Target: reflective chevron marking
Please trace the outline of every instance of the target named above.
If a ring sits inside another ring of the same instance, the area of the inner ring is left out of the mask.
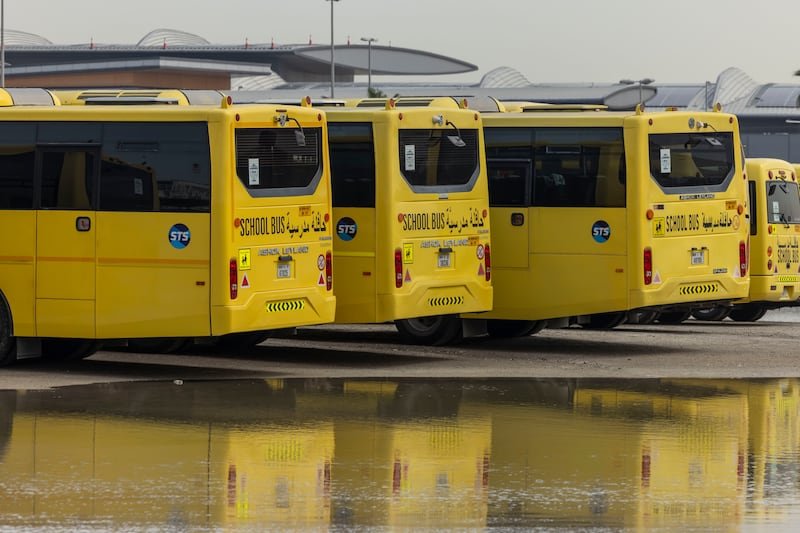
[[[305,305],[304,300],[289,300],[277,302],[268,302],[266,305],[266,310],[271,313],[276,312],[295,311],[304,309]]]
[[[679,294],[684,295],[701,295],[713,293],[717,293],[719,290],[719,285],[711,283],[707,283],[705,284],[686,285],[679,288]]]
[[[464,296],[456,296],[454,297],[442,297],[430,298],[428,301],[429,305],[436,307],[441,306],[460,305],[464,303]]]

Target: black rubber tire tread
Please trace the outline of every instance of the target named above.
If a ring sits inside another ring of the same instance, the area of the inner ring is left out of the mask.
[[[687,320],[691,315],[691,311],[672,311],[668,312],[661,312],[657,318],[656,317],[656,322],[663,324],[669,324],[673,325],[680,324]]]
[[[764,316],[767,310],[765,307],[759,304],[749,303],[751,304],[744,304],[735,306],[730,313],[729,316],[732,320],[739,322],[756,322]]]
[[[270,337],[270,333],[266,331],[257,331],[253,332],[249,332],[235,333],[222,336],[216,339],[215,343],[218,348],[224,350],[238,352],[251,350],[268,339]]]
[[[657,311],[652,310],[650,311],[642,311],[636,312],[636,316],[635,320],[630,322],[633,324],[645,325],[652,324],[656,321],[660,313]]]
[[[42,358],[49,361],[58,362],[70,362],[84,359],[94,354],[99,349],[99,344],[96,340],[90,339],[74,339],[52,338],[46,338],[42,340]]]
[[[733,308],[729,306],[716,306],[712,308],[694,310],[691,314],[696,320],[711,321],[721,321],[728,317]]]
[[[488,335],[493,338],[509,338],[529,336],[539,332],[545,327],[547,322],[542,320],[537,321],[517,320],[487,320],[486,325]]]
[[[608,330],[613,329],[625,322],[626,318],[626,313],[622,312],[611,312],[609,313],[600,313],[591,315],[588,323],[580,324],[584,329],[603,330]]]
[[[12,319],[10,313],[4,299],[0,296],[0,366],[6,366],[16,361],[16,338],[12,336],[13,328]]]
[[[440,315],[436,316],[397,320],[395,324],[400,335],[405,343],[439,346],[457,343],[463,338],[463,330],[461,320],[457,315]]]

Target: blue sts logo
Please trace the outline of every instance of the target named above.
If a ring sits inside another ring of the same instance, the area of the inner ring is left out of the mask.
[[[602,244],[608,241],[611,235],[611,230],[609,224],[603,220],[599,220],[594,223],[592,227],[592,238],[597,242]]]
[[[170,244],[177,249],[184,249],[189,245],[191,237],[189,228],[185,225],[179,223],[174,225],[170,228],[168,236]]]
[[[336,231],[339,238],[344,241],[350,241],[354,239],[357,233],[357,224],[352,218],[348,217],[343,217],[337,222],[336,227]]]

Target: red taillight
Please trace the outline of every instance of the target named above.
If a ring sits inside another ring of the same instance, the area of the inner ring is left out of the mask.
[[[739,248],[740,271],[740,275],[743,277],[746,276],[748,267],[748,258],[747,249],[746,245],[744,241],[740,241]]]
[[[489,244],[485,244],[484,247],[485,274],[485,281],[491,281],[491,253]]]
[[[236,259],[231,259],[229,265],[230,299],[235,300],[238,295],[238,268]]]
[[[653,274],[652,253],[652,249],[648,247],[644,249],[643,256],[644,283],[646,285],[652,284]]]
[[[326,288],[329,292],[332,288],[332,254],[330,250],[326,252],[325,261],[326,283]]]
[[[396,248],[394,255],[394,259],[395,281],[396,288],[401,288],[403,285],[403,262],[402,251],[400,248]]]

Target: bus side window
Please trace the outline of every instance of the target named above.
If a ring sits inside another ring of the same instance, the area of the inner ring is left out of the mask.
[[[81,148],[50,150],[44,148],[41,152],[41,208],[70,209],[79,209],[86,210],[92,208],[92,193],[94,185],[96,155]]]
[[[758,222],[756,182],[750,180],[748,183],[750,226],[750,235],[754,236],[757,235]]]
[[[0,146],[0,209],[33,209],[33,192],[35,155],[34,146]]]
[[[529,187],[532,165],[530,160],[515,161],[511,160],[487,159],[489,187],[490,205],[497,206],[527,206],[529,202]]]
[[[375,207],[375,160],[374,145],[371,125],[366,123],[329,123],[329,145],[331,165],[332,199],[333,207]]]

